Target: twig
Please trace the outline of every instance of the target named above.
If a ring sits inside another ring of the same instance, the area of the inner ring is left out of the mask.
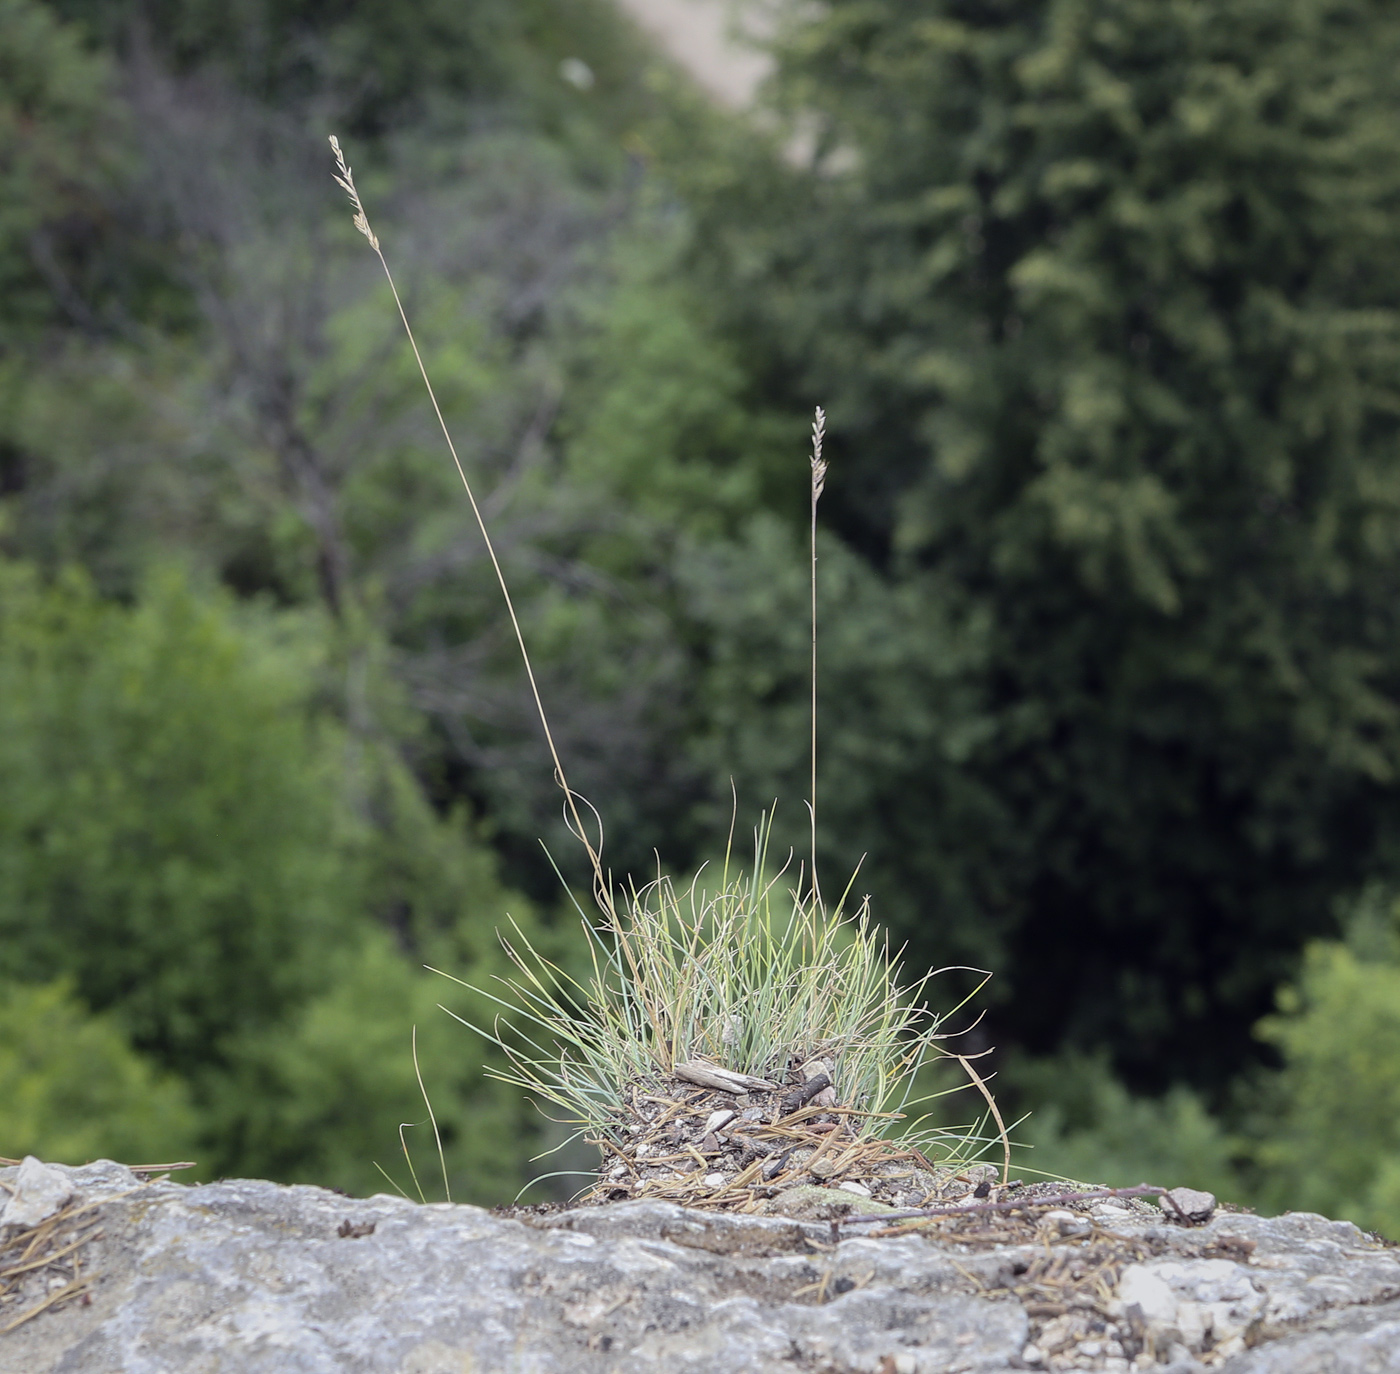
[[[177,1171],[197,1167],[197,1161],[184,1161],[180,1162],[122,1166],[134,1174],[168,1172]],[[0,1156],[0,1167],[20,1166],[23,1160]],[[1,1180],[0,1187],[11,1192],[15,1192],[14,1186]]]
[[[1168,1196],[1171,1190],[1155,1185],[1141,1184],[1130,1187],[1117,1189],[1110,1188],[999,1202],[980,1202],[941,1208],[913,1209],[901,1212],[856,1215],[842,1219],[840,1224],[847,1225],[868,1222],[888,1223],[892,1221],[980,1214],[1059,1206],[1068,1203],[1119,1197],[1154,1196]]]
[[[775,1179],[785,1170],[790,1157],[798,1146],[794,1145],[789,1147],[775,1159],[770,1159],[769,1163],[765,1165],[762,1171],[762,1177],[765,1182],[771,1182]]]
[[[783,1099],[781,1104],[785,1115],[794,1112],[831,1085],[830,1077],[824,1072],[812,1078],[791,1094]]]

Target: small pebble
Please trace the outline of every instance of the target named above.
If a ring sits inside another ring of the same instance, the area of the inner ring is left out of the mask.
[[[868,1198],[872,1196],[871,1189],[859,1182],[855,1181],[847,1181],[839,1184],[837,1189]]]
[[[1130,1208],[1117,1205],[1101,1204],[1094,1207],[1091,1215],[1094,1221],[1106,1229],[1110,1229],[1132,1221],[1135,1217]]]
[[[1073,1237],[1087,1234],[1092,1231],[1092,1223],[1089,1218],[1065,1209],[1056,1209],[1047,1212],[1041,1216],[1038,1226],[1062,1237]]]
[[[719,1172],[705,1176],[704,1180],[705,1186],[714,1188],[718,1187],[725,1183],[728,1176]]]
[[[1032,1343],[1025,1346],[1021,1356],[1023,1363],[1029,1366],[1036,1366],[1043,1363],[1044,1356],[1039,1347]]]
[[[1179,1214],[1193,1222],[1204,1222],[1210,1219],[1217,1206],[1217,1200],[1212,1193],[1181,1187],[1172,1190],[1159,1200],[1159,1205],[1170,1218],[1179,1221]]]

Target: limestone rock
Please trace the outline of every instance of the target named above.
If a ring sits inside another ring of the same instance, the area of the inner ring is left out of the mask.
[[[1169,1191],[1161,1201],[1162,1208],[1191,1222],[1206,1222],[1216,1210],[1217,1201],[1214,1195],[1208,1192],[1181,1187]]]
[[[29,1229],[37,1226],[60,1211],[73,1195],[74,1189],[66,1171],[45,1164],[33,1156],[27,1156],[14,1172],[7,1188],[0,1191],[4,1201],[0,1209],[0,1233],[9,1228]]]
[[[1261,1288],[1254,1283],[1246,1267],[1229,1259],[1199,1259],[1184,1261],[1172,1260],[1133,1264],[1123,1271],[1116,1294],[1123,1313],[1136,1304],[1143,1316],[1149,1348],[1164,1354],[1180,1344],[1192,1355],[1212,1354],[1216,1362],[1244,1350],[1247,1338],[1262,1319],[1267,1300]]]
[[[694,1211],[646,1200],[525,1217],[383,1197],[359,1201],[314,1188],[235,1180],[199,1187],[141,1180],[105,1162],[77,1170],[54,1165],[93,1224],[79,1250],[89,1302],[74,1298],[24,1320],[25,1295],[0,1287],[1,1374],[285,1374],[435,1374],[516,1369],[538,1374],[639,1374],[643,1371],[865,1374],[998,1374],[1023,1368],[1246,1374],[1400,1373],[1400,1257],[1349,1225],[1303,1214],[1271,1219],[1218,1212],[1203,1226],[1172,1225],[1158,1212],[1067,1236],[1004,1213],[959,1217],[895,1235],[908,1221],[842,1217],[815,1221]]]

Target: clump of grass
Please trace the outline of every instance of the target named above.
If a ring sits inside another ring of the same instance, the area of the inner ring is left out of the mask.
[[[701,1060],[745,1075],[782,1082],[791,1068],[812,1060],[826,1061],[844,1104],[883,1133],[893,1116],[907,1108],[919,1069],[941,1053],[941,1018],[922,1000],[932,973],[904,984],[899,959],[871,919],[867,898],[851,913],[829,912],[818,899],[766,876],[766,823],[757,832],[752,869],[731,876],[727,860],[713,889],[702,874],[681,891],[665,875],[637,888],[599,924],[584,917],[592,968],[578,978],[546,959],[521,935],[504,943],[516,971],[488,995],[504,1012],[492,1027],[470,1026],[506,1051],[510,1066],[495,1075],[564,1111],[564,1119],[591,1137],[616,1135],[627,1127],[632,1093],[666,1086],[681,1065]]]
[[[849,889],[832,908],[822,898],[816,867],[816,512],[828,469],[822,453],[825,416],[817,410],[810,467],[812,605],[811,862],[790,887],[768,865],[768,817],[758,827],[752,868],[731,874],[729,853],[712,887],[703,873],[682,891],[666,876],[615,893],[587,831],[552,735],[517,614],[479,505],[444,420],[388,266],[336,138],[331,138],[339,182],[355,206],[354,224],[381,261],[428,393],[498,578],[572,830],[590,859],[597,916],[581,913],[591,965],[580,977],[545,958],[519,929],[501,939],[515,970],[491,989],[472,988],[501,1009],[491,1026],[462,1023],[500,1048],[507,1064],[492,1074],[556,1108],[580,1134],[622,1158],[641,1191],[663,1192],[672,1177],[687,1201],[712,1182],[700,1144],[717,1140],[708,1125],[684,1145],[700,1166],[687,1175],[663,1168],[640,1174],[635,1159],[640,1113],[653,1131],[670,1122],[679,1144],[686,1112],[698,1122],[716,1101],[683,1086],[697,1064],[747,1076],[771,1094],[760,1097],[769,1142],[740,1136],[746,1164],[718,1188],[728,1193],[738,1178],[780,1182],[793,1174],[759,1167],[766,1152],[809,1160],[840,1138],[842,1169],[913,1158],[931,1170],[931,1149],[954,1170],[986,1147],[976,1126],[960,1132],[923,1128],[907,1116],[922,1069],[942,1056],[958,1062],[987,1101],[1006,1151],[1006,1134],[986,1086],[967,1059],[941,1045],[946,1017],[931,1011],[925,999],[932,973],[904,983],[899,955],[871,919],[867,898],[848,911]],[[782,1098],[782,1089],[806,1082],[809,1098]],[[905,1154],[869,1150],[896,1135]]]

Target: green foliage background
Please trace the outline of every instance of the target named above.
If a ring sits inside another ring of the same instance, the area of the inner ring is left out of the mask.
[[[882,853],[878,826],[842,816],[845,852],[870,851],[896,892],[928,894],[947,916],[932,923],[898,912],[932,958],[974,957],[1008,975],[1003,1023],[1031,1049],[1111,1045],[1117,1068],[1155,1090],[1184,1075],[1219,1089],[1305,936],[1324,932],[1343,874],[1387,863],[1395,767],[1397,286],[1392,248],[1400,177],[1392,14],[1382,5],[1075,3],[1025,5],[834,3],[790,34],[781,95],[818,128],[815,174],[788,176],[783,215],[762,214],[737,176],[706,222],[709,271],[752,279],[729,298],[735,322],[785,361],[790,392],[826,400],[839,453],[832,520],[857,549],[967,645],[971,697],[931,738],[976,726],[958,783],[1003,816],[970,842],[962,828],[935,865],[906,839]],[[946,757],[936,743],[920,760],[930,784],[902,801],[947,836]],[[1082,978],[1096,991],[1065,1006],[1062,987]]]
[[[1133,1183],[1143,1172],[1400,1229],[1392,1080],[1400,1080],[1393,919],[1400,756],[1400,526],[1399,23],[1380,0],[919,0],[782,7],[762,119],[716,111],[607,2],[0,0],[0,1086],[0,1152],[185,1154],[202,1167],[372,1189],[422,1109],[407,1040],[413,1025],[460,1196],[502,1199],[549,1128],[486,1080],[481,1049],[450,1028],[426,963],[481,981],[500,965],[493,929],[509,912],[567,960],[573,946],[544,844],[583,883],[486,566],[383,288],[330,183],[324,133],[341,133],[405,291],[453,431],[485,496],[573,783],[599,807],[614,872],[692,871],[723,843],[735,787],[742,824],[777,797],[780,844],[804,845],[807,727],[804,443],[812,405],[827,406],[832,469],[822,507],[819,840],[830,872],[852,871],[914,961],[994,969],[992,1001],[968,1048],[994,1044],[1007,1109],[1042,1108],[1021,1131],[1039,1168]]]

